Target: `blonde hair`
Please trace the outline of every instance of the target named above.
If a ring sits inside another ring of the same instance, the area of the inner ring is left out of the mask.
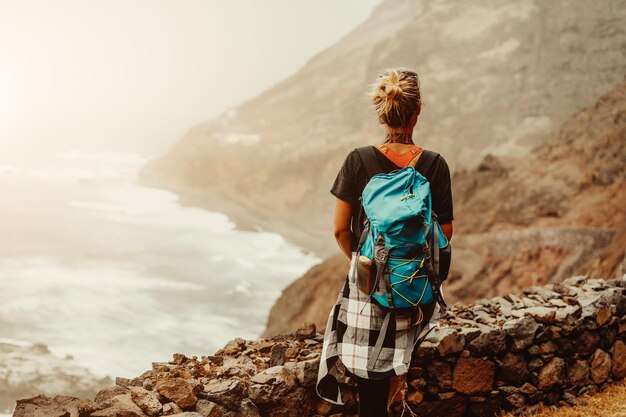
[[[368,95],[371,99],[374,105],[380,123],[385,124],[391,127],[402,127],[408,125],[411,118],[417,107],[421,105],[421,97],[418,74],[406,68],[395,68],[393,69],[386,69],[382,74],[378,76],[377,82],[371,85],[371,89]]]

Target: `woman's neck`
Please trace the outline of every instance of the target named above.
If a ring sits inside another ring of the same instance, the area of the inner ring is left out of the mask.
[[[412,137],[412,129],[389,129],[388,127],[385,137],[384,143],[389,144],[387,143],[410,144],[414,144]]]

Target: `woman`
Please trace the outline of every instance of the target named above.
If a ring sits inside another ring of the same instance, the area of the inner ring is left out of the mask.
[[[394,343],[380,354],[373,370],[365,366],[372,347],[370,333],[380,328],[380,319],[385,313],[375,302],[366,302],[353,284],[347,278],[343,289],[330,313],[327,325],[316,389],[319,396],[333,403],[343,404],[337,381],[338,375],[337,363],[340,358],[347,372],[356,382],[359,395],[359,417],[377,417],[386,416],[390,377],[407,373],[412,351],[417,342],[436,324],[435,304],[425,307],[422,322],[416,323],[416,317],[396,315],[394,325],[389,327]],[[415,72],[402,68],[388,69],[379,76],[370,93],[379,121],[386,126],[386,134],[376,153],[380,168],[386,172],[412,165],[428,179],[431,187],[432,207],[448,240],[452,237],[453,210],[449,169],[443,157],[435,152],[425,151],[414,143],[412,135],[422,107],[418,76]],[[337,198],[334,215],[334,234],[340,249],[349,259],[357,246],[365,216],[359,198],[368,180],[366,169],[357,151],[353,150],[346,158],[331,189],[331,193]],[[409,328],[416,325],[421,326],[416,338]]]

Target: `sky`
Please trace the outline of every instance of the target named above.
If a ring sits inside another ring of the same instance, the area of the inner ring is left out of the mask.
[[[149,154],[162,154],[194,125],[212,118],[261,92],[300,69],[310,57],[334,43],[366,19],[381,0],[114,0],[0,0],[0,160],[68,149],[134,151]]]

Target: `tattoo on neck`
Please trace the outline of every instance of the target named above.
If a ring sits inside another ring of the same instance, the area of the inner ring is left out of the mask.
[[[399,132],[387,132],[385,139],[385,143],[393,143],[412,144],[414,143],[411,134],[405,131]]]

